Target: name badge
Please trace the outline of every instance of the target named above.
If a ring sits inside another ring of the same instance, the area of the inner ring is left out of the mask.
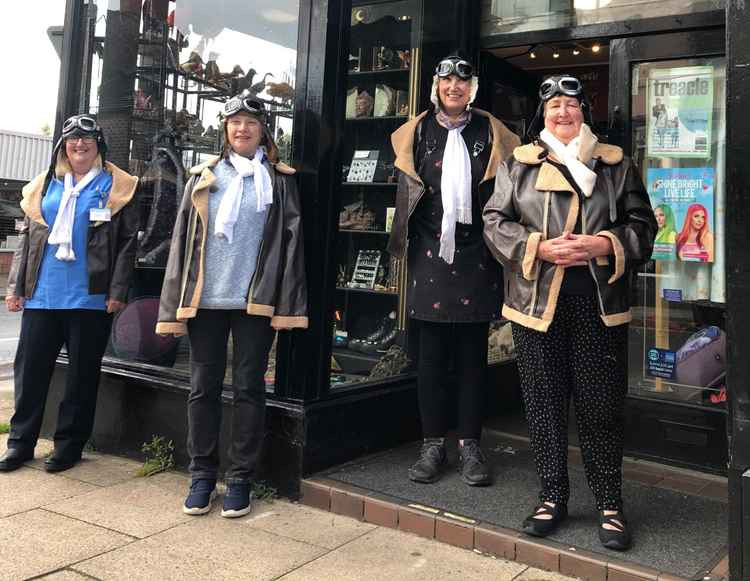
[[[111,221],[111,208],[90,208],[90,221],[95,222],[107,222]]]

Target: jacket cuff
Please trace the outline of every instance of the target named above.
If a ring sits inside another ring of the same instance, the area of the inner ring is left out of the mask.
[[[539,245],[542,240],[542,235],[539,231],[534,233],[530,234],[527,240],[526,247],[522,263],[522,272],[525,279],[530,281],[536,279],[536,273],[535,264]]]
[[[164,336],[171,335],[178,337],[187,334],[187,327],[186,323],[176,322],[158,322],[155,330],[156,334]]]
[[[607,237],[611,241],[615,257],[615,267],[614,274],[607,280],[610,285],[620,278],[625,273],[625,258],[624,249],[621,243],[615,234],[610,231],[605,230],[597,233],[596,235]]]
[[[304,329],[308,328],[308,317],[304,316],[277,316],[279,315],[271,317],[271,326],[274,328],[300,328]]]

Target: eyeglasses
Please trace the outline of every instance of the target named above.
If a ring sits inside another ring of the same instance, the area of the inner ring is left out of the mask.
[[[471,78],[473,73],[473,67],[468,61],[460,59],[450,58],[446,58],[438,63],[435,72],[439,77],[443,78],[455,74],[465,80]]]
[[[222,113],[224,118],[235,114],[243,110],[254,115],[261,115],[265,112],[263,105],[260,101],[247,97],[236,96],[226,101],[223,107]]]
[[[79,140],[87,144],[93,144],[97,139],[93,136],[88,136],[75,135],[65,138],[66,143],[77,143]]]
[[[549,78],[542,82],[539,89],[539,95],[542,100],[546,101],[556,94],[560,94],[573,97],[580,97],[583,91],[582,84],[577,78],[569,76],[559,77],[555,77]]]
[[[88,133],[94,133],[99,131],[100,129],[95,119],[88,115],[77,115],[69,118],[64,122],[62,130],[63,136],[69,135],[75,131],[78,130]]]

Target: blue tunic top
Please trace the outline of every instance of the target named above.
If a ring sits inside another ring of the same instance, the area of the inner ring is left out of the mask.
[[[233,229],[233,240],[231,244],[225,239],[217,237],[214,232],[217,213],[222,199],[231,181],[237,176],[237,172],[228,160],[222,160],[214,168],[216,192],[209,194],[208,231],[205,248],[205,270],[204,285],[198,307],[212,309],[247,309],[248,291],[255,272],[268,209],[257,213],[257,197],[253,177],[245,177],[243,181],[243,192],[238,217]]]
[[[46,244],[33,296],[25,304],[26,309],[83,309],[106,310],[104,294],[88,294],[87,250],[88,230],[90,224],[89,209],[106,206],[112,184],[112,176],[104,170],[80,192],[76,205],[72,237],[72,247],[76,257],[74,261],[63,261],[54,257],[59,245]],[[51,231],[55,221],[64,189],[64,182],[58,179],[52,179],[42,200],[41,208],[43,217]]]

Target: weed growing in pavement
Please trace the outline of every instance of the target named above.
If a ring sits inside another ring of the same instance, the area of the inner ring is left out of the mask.
[[[263,481],[258,481],[253,484],[253,496],[257,499],[268,503],[272,503],[277,496],[277,490],[267,484]]]
[[[146,457],[146,459],[142,467],[137,470],[136,475],[146,477],[168,470],[175,466],[174,457],[174,444],[172,440],[167,441],[163,436],[154,435],[151,441],[143,444],[141,449]]]
[[[0,423],[0,434],[4,434],[9,433],[10,429],[10,425],[7,423]]]

